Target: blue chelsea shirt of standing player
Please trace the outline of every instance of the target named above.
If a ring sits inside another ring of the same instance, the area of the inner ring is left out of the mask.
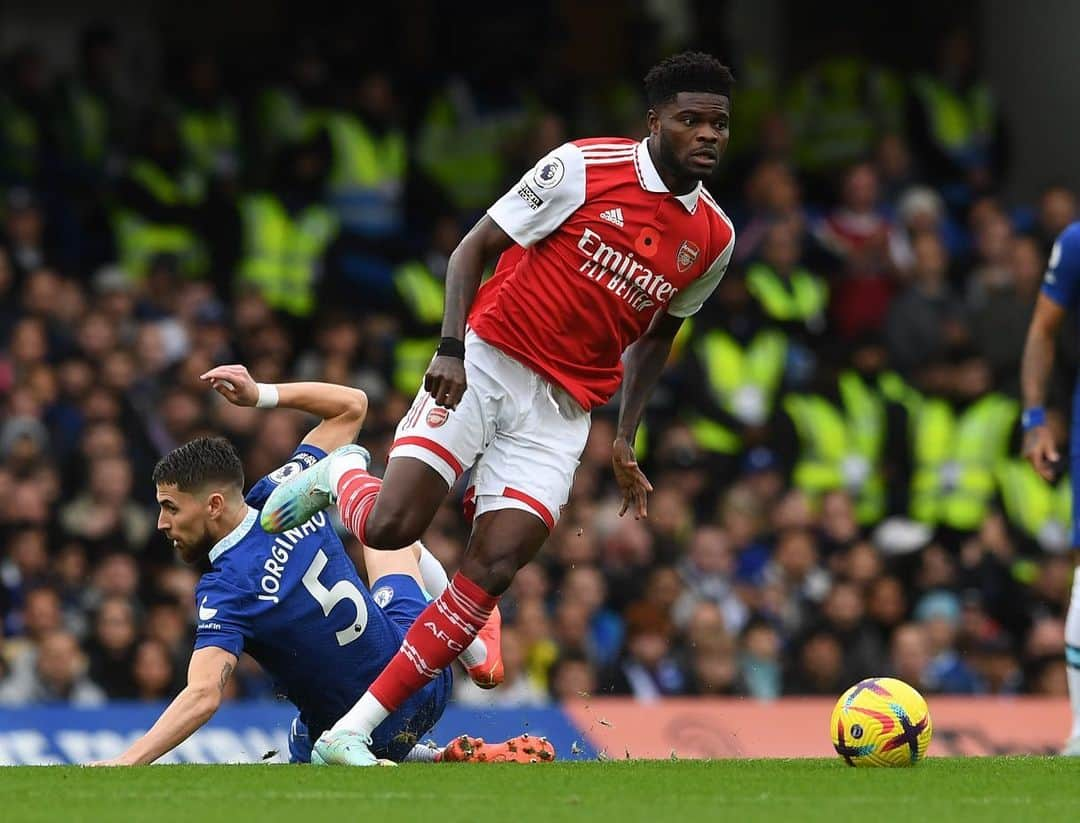
[[[1041,292],[1064,310],[1069,311],[1080,306],[1080,222],[1074,222],[1063,231],[1053,245],[1042,287]],[[1080,512],[1080,378],[1074,387],[1072,419],[1070,435],[1070,471],[1074,512]],[[1026,410],[1023,424],[1025,431],[1045,421],[1045,413],[1042,409]],[[1072,532],[1072,545],[1080,548],[1080,531],[1077,527],[1078,517],[1074,514]]]

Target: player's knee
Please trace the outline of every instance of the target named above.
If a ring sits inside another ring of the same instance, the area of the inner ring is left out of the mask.
[[[501,595],[508,589],[518,570],[519,566],[515,555],[511,553],[493,555],[491,554],[471,553],[466,555],[461,568],[463,574],[482,588],[487,593],[493,595]]]
[[[421,537],[426,526],[414,513],[403,507],[376,505],[367,520],[364,532],[365,544],[374,549],[385,550],[396,550],[409,546]]]
[[[503,559],[493,564],[489,570],[487,583],[483,587],[490,595],[502,595],[510,586],[518,569],[518,564],[511,559]]]

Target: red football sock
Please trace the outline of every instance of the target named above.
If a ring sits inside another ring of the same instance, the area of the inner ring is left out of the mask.
[[[409,697],[433,679],[466,648],[489,617],[499,598],[489,594],[459,572],[454,577],[445,591],[422,612],[407,633],[398,652],[370,687],[369,692],[390,712],[394,711]]]
[[[365,532],[367,519],[375,505],[382,480],[361,469],[350,469],[343,474],[337,484],[336,490],[338,507],[342,522],[350,532],[366,545]]]

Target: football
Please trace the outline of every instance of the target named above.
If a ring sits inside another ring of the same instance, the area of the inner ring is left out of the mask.
[[[895,678],[875,677],[862,680],[851,687],[839,699],[831,716],[830,731],[835,750],[849,766],[891,767],[915,765],[925,757],[932,735],[932,722],[926,701],[916,690],[906,683]]]

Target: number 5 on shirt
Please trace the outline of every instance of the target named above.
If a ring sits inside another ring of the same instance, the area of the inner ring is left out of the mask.
[[[320,549],[314,557],[302,579],[304,586],[322,608],[324,615],[328,617],[336,605],[345,600],[351,600],[356,610],[356,617],[352,624],[336,633],[337,642],[341,646],[347,645],[360,637],[367,625],[368,613],[366,604],[360,592],[352,582],[345,580],[340,580],[328,589],[320,582],[319,577],[326,566],[328,561],[326,554]]]

